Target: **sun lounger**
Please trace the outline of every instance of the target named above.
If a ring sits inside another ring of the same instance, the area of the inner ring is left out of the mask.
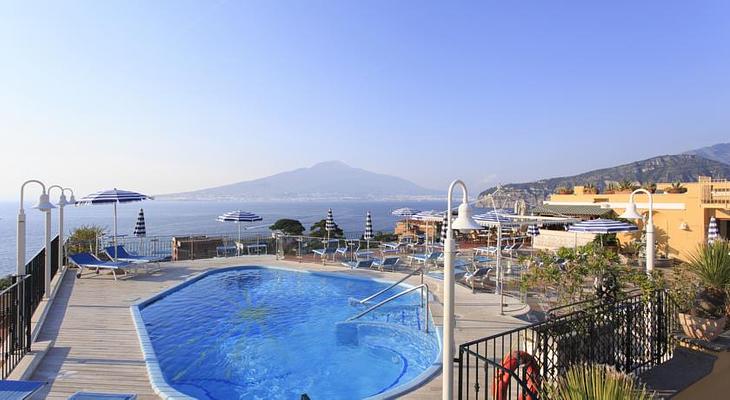
[[[76,392],[67,399],[70,400],[137,400],[137,394],[124,394],[92,392]]]
[[[400,261],[400,257],[386,257],[382,259],[374,259],[372,266],[377,268],[382,271],[386,269],[390,269],[391,271],[395,271]]]
[[[97,257],[90,253],[80,253],[68,256],[69,260],[80,268],[76,278],[80,278],[84,268],[95,269],[98,275],[100,269],[106,269],[111,270],[115,280],[117,280],[116,272],[121,271],[126,273],[129,268],[134,266],[132,263],[126,262],[107,262],[99,260]]]
[[[20,400],[29,398],[46,384],[46,382],[36,381],[24,381],[0,380],[0,399],[5,400]]]
[[[362,268],[363,269],[368,269],[372,266],[373,262],[372,258],[369,260],[363,260],[355,261],[343,262],[342,265],[354,269]]]
[[[327,257],[332,254],[333,258],[337,251],[338,247],[339,240],[330,240],[325,242],[325,247],[321,249],[316,249],[312,250],[313,253],[320,256],[322,263],[324,263]]]
[[[477,286],[484,288],[489,281],[489,277],[494,268],[488,267],[483,267],[471,272],[467,272],[463,278],[466,283],[474,290]]]
[[[153,263],[157,265],[157,270],[160,270],[160,262],[164,259],[163,257],[145,256],[133,255],[128,252],[123,245],[116,245],[116,253],[114,246],[109,246],[104,249],[105,253],[112,259],[121,262],[128,262],[140,266],[144,266],[148,273],[150,272],[150,267]]]
[[[425,264],[432,262],[436,265],[439,258],[443,257],[443,253],[435,251],[430,253],[424,254],[416,254],[408,256],[409,262],[412,263],[414,262],[418,264],[422,263]]]

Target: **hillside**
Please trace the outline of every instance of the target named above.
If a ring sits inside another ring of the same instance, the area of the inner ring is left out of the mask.
[[[721,143],[711,146],[709,146],[685,152],[684,154],[690,154],[697,155],[704,158],[716,161],[727,164],[730,164],[730,143]]]
[[[572,176],[551,178],[532,182],[502,185],[502,190],[510,195],[512,199],[523,199],[530,204],[537,204],[551,194],[559,187],[569,187],[591,183],[602,189],[609,183],[625,180],[642,183],[653,182],[667,182],[680,181],[689,182],[696,181],[699,176],[711,176],[715,178],[730,178],[730,165],[695,155],[687,154],[660,156],[614,167],[595,170]],[[493,192],[496,188],[492,187],[480,193],[480,197]]]
[[[379,200],[429,198],[444,197],[443,192],[424,188],[402,178],[370,172],[363,169],[351,167],[339,161],[331,161],[317,164],[309,168],[302,168],[277,174],[263,178],[195,191],[155,196],[156,198],[174,200],[329,200],[334,199]]]

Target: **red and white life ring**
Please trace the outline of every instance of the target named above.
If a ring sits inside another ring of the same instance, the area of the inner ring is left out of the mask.
[[[495,371],[494,382],[494,396],[495,400],[505,400],[509,399],[508,392],[512,376],[507,370],[514,372],[521,366],[525,367],[526,386],[535,396],[528,393],[522,392],[519,398],[521,400],[538,400],[537,396],[540,386],[540,372],[539,367],[535,358],[527,352],[519,350],[511,351],[501,362],[501,366],[505,369],[499,369]]]

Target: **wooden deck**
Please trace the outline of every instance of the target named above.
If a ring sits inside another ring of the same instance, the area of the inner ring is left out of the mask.
[[[339,266],[326,266],[274,260],[272,256],[203,260],[163,264],[163,270],[149,275],[144,274],[114,281],[111,275],[86,273],[82,279],[76,279],[73,270],[66,274],[38,338],[41,341],[50,340],[55,342],[31,378],[50,382],[35,398],[64,399],[79,390],[138,394],[138,399],[157,399],[149,380],[130,312],[130,305],[174,285],[191,276],[212,268],[225,266],[250,264],[271,265],[381,276],[391,280],[399,279],[399,274],[347,270]],[[486,294],[472,295],[467,289],[457,287],[457,343],[516,327],[524,322],[512,317],[497,315],[498,303],[495,296]],[[406,397],[421,399],[440,398],[441,383],[438,377]],[[432,308],[434,319],[440,325],[442,308],[434,301]],[[441,292],[440,281],[434,280],[428,283],[439,297]],[[510,306],[515,310],[522,308],[517,303]]]

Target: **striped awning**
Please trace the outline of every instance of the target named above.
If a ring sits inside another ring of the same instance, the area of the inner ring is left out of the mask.
[[[326,219],[325,229],[328,231],[334,231],[336,228],[334,221],[332,209],[330,208],[328,211]]]
[[[232,222],[236,223],[247,222],[251,222],[262,221],[262,217],[259,216],[253,213],[239,210],[235,210],[221,215],[217,219],[217,221],[222,222]]]
[[[711,217],[710,220],[708,228],[708,243],[711,244],[719,238],[719,232],[717,222],[715,218],[716,217]]]
[[[614,220],[606,219],[595,219],[577,223],[570,226],[568,230],[571,232],[580,232],[601,234],[634,231],[638,231],[638,227],[632,224]]]
[[[77,205],[107,204],[116,203],[126,203],[152,199],[152,197],[136,192],[116,189],[101,191],[87,195],[76,202]]]
[[[544,204],[536,206],[530,210],[534,215],[547,216],[562,216],[585,217],[607,217],[613,214],[613,210],[609,208],[604,208],[598,205],[566,205],[562,204],[558,205],[554,204]]]
[[[140,208],[140,209],[135,226],[133,233],[134,236],[139,237],[145,237],[146,235],[146,226],[145,221],[144,212],[142,208]]]
[[[372,240],[374,236],[373,231],[371,213],[368,211],[366,216],[365,231],[363,237],[366,240]]]

